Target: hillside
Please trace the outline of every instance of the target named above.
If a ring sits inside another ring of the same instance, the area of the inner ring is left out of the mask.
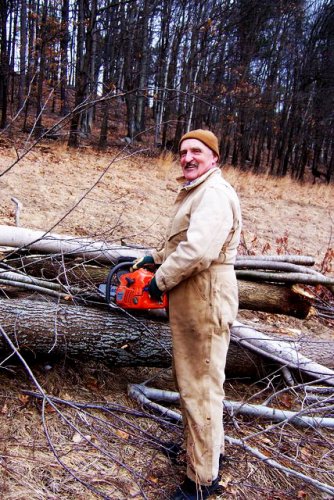
[[[179,431],[170,426],[163,428],[154,421],[124,414],[100,415],[101,421],[94,421],[81,412],[74,417],[70,410],[62,408],[66,417],[85,427],[86,441],[49,406],[41,419],[41,406],[34,398],[23,393],[23,389],[36,390],[34,384],[14,358],[1,365],[0,393],[1,455],[0,489],[4,499],[47,499],[98,498],[94,488],[106,490],[111,499],[136,498],[165,498],[180,478],[182,470],[173,470],[164,456],[139,439],[139,427],[160,438],[178,435]],[[84,235],[111,242],[157,246],[162,243],[169,212],[177,190],[178,165],[169,157],[154,157],[129,149],[113,148],[101,154],[87,146],[70,152],[65,146],[44,142],[38,146],[0,179],[0,224],[15,225],[15,210],[11,197],[17,198],[23,205],[20,216],[20,226],[67,234]],[[226,166],[223,173],[240,195],[243,215],[243,242],[239,252],[262,253],[300,253],[314,256],[319,271],[326,256],[326,273],[334,277],[333,263],[328,257],[334,253],[334,187],[321,184],[298,184],[287,178],[282,179],[251,175]],[[154,384],[171,387],[170,370],[128,369],[118,370],[72,360],[36,360],[30,364],[36,377],[46,391],[65,400],[112,402],[135,410],[139,407],[126,396],[127,384],[155,377]],[[268,498],[283,499],[306,498],[330,498],[303,483],[267,468],[245,452],[229,447],[225,476],[226,494],[221,498]],[[261,438],[269,450],[281,439],[286,441],[287,453],[301,455],[311,476],[319,473],[311,468],[318,466],[327,482],[334,484],[330,475],[333,445],[329,433],[314,434],[300,430],[294,435],[288,425],[283,431]],[[301,332],[325,332],[327,339],[332,337],[332,324],[313,317],[304,320],[240,311],[240,319],[253,321],[265,327],[297,330]],[[258,392],[259,388],[229,380],[226,386],[228,396],[240,400]],[[15,151],[5,148],[1,151],[0,164],[1,172],[15,160]],[[93,445],[97,443],[95,434],[104,429],[106,455]],[[64,463],[81,482],[76,481],[59,463]],[[58,462],[50,449],[50,441],[58,452]],[[239,424],[230,419],[228,430]],[[127,471],[118,462],[125,464],[132,469]],[[82,483],[87,482],[93,489],[87,489]],[[43,426],[49,429],[48,441]],[[251,422],[252,430],[259,424]],[[146,488],[147,478],[151,484]]]
[[[178,187],[175,179],[178,174],[178,166],[171,161],[171,156],[165,159],[148,157],[130,150],[114,149],[104,154],[84,147],[70,152],[64,147],[56,147],[51,143],[38,146],[0,179],[1,193],[1,224],[14,224],[14,204],[10,201],[13,196],[19,199],[23,205],[20,226],[46,230],[55,227],[54,231],[96,237],[104,237],[110,241],[124,240],[149,245],[157,245],[162,241],[169,211]],[[248,249],[255,252],[289,250],[314,255],[319,266],[329,247],[333,246],[332,233],[333,229],[334,187],[323,184],[298,184],[287,178],[269,178],[265,176],[254,176],[226,166],[223,174],[234,186],[240,197],[243,214],[243,232]],[[3,150],[1,156],[1,171],[15,160],[14,152]]]

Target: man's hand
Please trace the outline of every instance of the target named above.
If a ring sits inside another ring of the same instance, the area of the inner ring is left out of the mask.
[[[130,270],[134,271],[147,265],[154,265],[154,260],[152,256],[145,256],[139,258],[134,261],[132,266]]]
[[[156,301],[161,302],[163,292],[158,288],[155,277],[153,277],[148,286],[148,292],[151,298]]]

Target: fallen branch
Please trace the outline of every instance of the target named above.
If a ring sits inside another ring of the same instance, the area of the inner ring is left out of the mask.
[[[289,476],[292,476],[302,480],[309,484],[326,493],[334,496],[334,488],[330,485],[326,483],[321,482],[295,470],[285,466],[270,458],[259,451],[258,449],[245,444],[243,440],[234,438],[227,435],[225,435],[225,439],[229,444],[242,447],[244,450],[258,458],[266,464],[279,470],[280,470]]]
[[[300,273],[272,273],[261,271],[255,271],[249,270],[241,271],[236,271],[237,277],[241,279],[247,279],[256,281],[261,280],[270,282],[283,283],[298,283],[303,284],[316,285],[320,284],[333,287],[334,285],[334,279],[319,275]]]
[[[253,270],[258,269],[267,271],[269,270],[291,272],[318,275],[322,277],[322,274],[313,269],[312,268],[300,265],[278,261],[270,261],[262,260],[260,255],[257,260],[249,260],[247,259],[237,260],[234,266],[236,270],[240,270],[244,269]]]
[[[66,299],[64,298],[68,297],[68,293],[62,293],[56,290],[52,289],[48,287],[44,287],[28,283],[25,283],[21,281],[8,280],[0,278],[0,285],[15,287],[25,290],[33,291],[42,294],[50,295],[51,296]]]
[[[261,260],[271,262],[283,262],[302,265],[307,266],[314,266],[315,262],[314,258],[310,256],[297,255],[283,254],[278,255],[260,255]],[[259,260],[259,256],[255,255],[238,255],[237,260],[242,262],[244,260],[255,261]]]
[[[234,342],[238,343],[259,354],[265,355],[287,367],[295,369],[308,375],[316,379],[322,379],[326,384],[334,386],[334,371],[324,366],[314,362],[291,347],[291,343],[283,341],[275,340],[266,335],[236,321],[233,325],[231,336]]]
[[[224,400],[224,406],[226,410],[234,415],[238,414],[269,420],[274,422],[289,423],[301,427],[324,428],[334,429],[334,418],[320,417],[308,417],[303,414],[313,410],[307,409],[298,412],[276,409],[261,405],[254,405],[246,403],[227,400]],[[179,403],[179,392],[167,391],[149,387],[144,384],[131,384],[128,388],[128,394],[132,397],[146,406],[158,411],[166,417],[172,418],[174,420],[179,421],[181,416],[180,414],[150,401],[152,399],[176,404]],[[316,410],[320,412],[325,409],[321,407]]]

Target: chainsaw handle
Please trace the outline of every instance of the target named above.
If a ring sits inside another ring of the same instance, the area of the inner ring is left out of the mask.
[[[118,270],[124,267],[131,267],[135,259],[131,260],[133,261],[125,261],[118,264],[111,268],[109,272],[107,277],[106,286],[105,299],[108,305],[110,304],[110,296],[111,282],[114,275]]]

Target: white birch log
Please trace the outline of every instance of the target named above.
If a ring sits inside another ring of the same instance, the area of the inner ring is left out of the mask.
[[[131,256],[135,257],[145,255],[145,250],[138,248],[134,248],[118,245],[114,245],[101,241],[95,241],[90,239],[53,233],[47,233],[43,231],[11,226],[0,225],[0,245],[15,248],[28,248],[33,251],[63,255],[80,256],[88,260],[99,260],[100,262],[111,263],[123,256]]]
[[[234,414],[238,413],[251,417],[269,420],[273,422],[281,422],[288,423],[301,427],[311,427],[315,428],[320,427],[334,429],[334,418],[326,417],[312,417],[304,414],[308,411],[312,412],[314,410],[304,410],[301,412],[282,410],[261,405],[254,405],[242,402],[228,400],[224,400],[223,404],[226,410]],[[130,384],[128,387],[128,394],[141,403],[157,411],[167,417],[177,421],[181,421],[182,417],[179,413],[152,402],[151,400],[159,401],[163,401],[174,404],[179,403],[179,392],[162,390],[146,386],[145,384]],[[324,410],[324,408],[318,408],[318,411]]]
[[[313,378],[320,379],[328,385],[334,386],[334,371],[324,366],[314,362],[301,354],[298,350],[298,342],[294,341],[293,343],[270,338],[270,337],[254,329],[235,321],[231,330],[231,339],[237,344],[242,345],[255,352],[269,357],[287,367],[301,371]]]
[[[150,248],[144,249],[138,247],[134,248],[125,246],[108,244],[104,241],[100,241],[68,235],[54,233],[50,233],[40,230],[35,230],[27,228],[20,228],[12,226],[0,225],[0,246],[6,246],[14,248],[29,248],[33,250],[48,253],[54,253],[87,256],[89,258],[103,262],[109,263],[120,256],[125,256],[130,255],[134,257],[138,257],[150,252]],[[297,255],[274,255],[248,256],[238,255],[237,260],[241,265],[243,261],[254,261],[255,266],[259,261],[267,261],[268,265],[273,262],[283,262],[310,266],[315,264],[313,257]]]

